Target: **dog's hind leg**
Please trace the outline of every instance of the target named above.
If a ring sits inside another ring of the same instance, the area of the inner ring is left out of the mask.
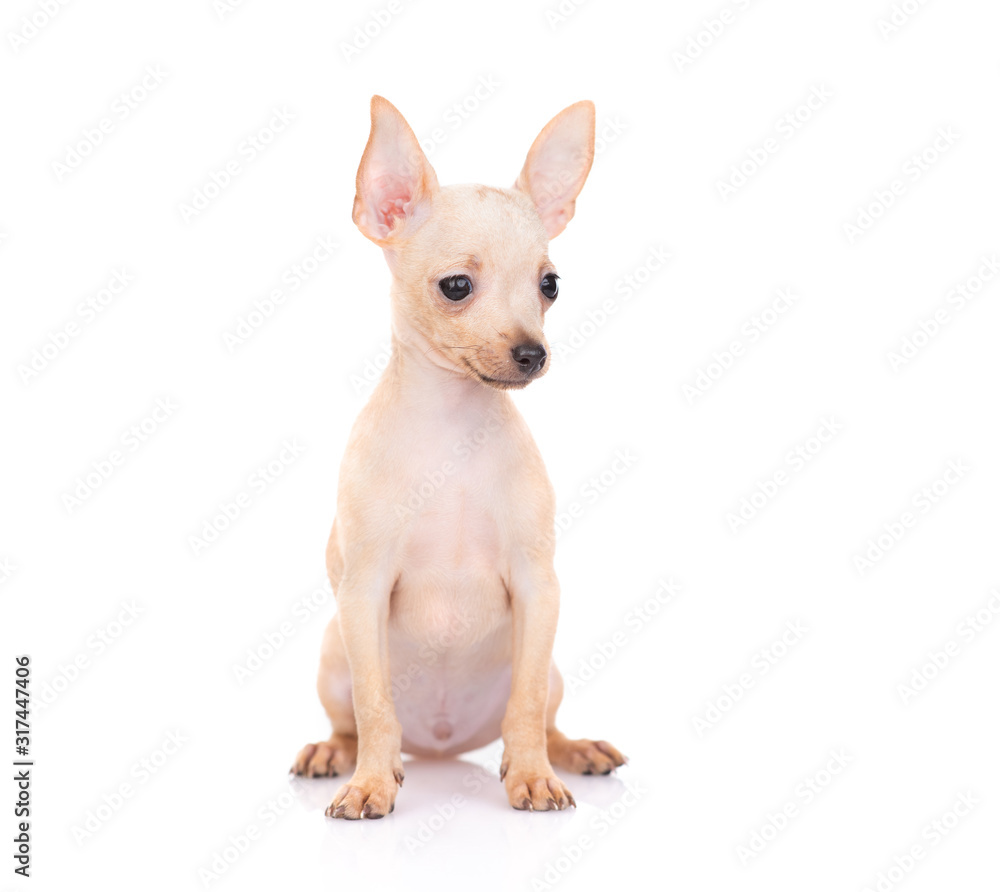
[[[585,739],[570,740],[555,726],[555,716],[562,699],[564,689],[562,677],[554,663],[550,670],[548,699],[546,719],[547,746],[549,761],[553,767],[580,774],[609,774],[616,768],[624,764],[626,760],[615,747],[603,740],[596,741]]]
[[[328,626],[324,637],[322,657],[317,683],[317,688],[321,702],[332,724],[333,733],[327,741],[307,744],[299,753],[291,769],[293,774],[310,777],[349,775],[356,763],[358,742],[351,692],[350,672],[343,649],[338,616],[334,616]]]

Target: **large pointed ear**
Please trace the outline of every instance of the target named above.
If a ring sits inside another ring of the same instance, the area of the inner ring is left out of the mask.
[[[532,145],[522,170],[515,184],[515,188],[529,195],[538,211],[550,239],[560,234],[574,214],[575,200],[582,188],[593,162],[595,139],[595,109],[593,103],[585,100],[571,105],[558,114],[545,126]]]
[[[431,198],[438,188],[437,178],[409,125],[397,109],[383,97],[375,95],[371,101],[371,132],[357,173],[353,220],[364,235],[379,245],[386,245],[418,225],[427,215]]]

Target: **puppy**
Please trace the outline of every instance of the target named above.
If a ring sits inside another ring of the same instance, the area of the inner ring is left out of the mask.
[[[607,774],[625,762],[619,751],[605,741],[569,740],[554,724],[564,686],[552,659],[560,589],[553,568],[555,498],[539,451],[508,393],[542,376],[550,366],[542,321],[558,295],[558,276],[546,248],[570,220],[594,156],[595,106],[586,100],[562,110],[539,134],[512,189],[467,185],[441,187],[410,127],[394,106],[378,95],[371,102],[371,133],[358,170],[352,218],[364,235],[381,247],[391,273],[392,359],[353,428],[340,471],[336,515],[325,559],[339,609],[325,632],[318,682],[319,697],[334,727],[329,740],[304,747],[291,771],[311,777],[354,773],[336,794],[326,813],[333,818],[380,818],[391,812],[405,773],[400,755],[449,756],[482,747],[502,735],[504,746],[500,775],[513,808],[538,811],[563,809],[576,803],[552,767],[583,774]]]

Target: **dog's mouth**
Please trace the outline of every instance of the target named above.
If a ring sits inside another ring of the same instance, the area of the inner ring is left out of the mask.
[[[493,377],[484,374],[474,367],[468,360],[463,357],[463,362],[470,372],[472,376],[485,385],[501,390],[522,389],[537,376],[525,376],[510,379]]]

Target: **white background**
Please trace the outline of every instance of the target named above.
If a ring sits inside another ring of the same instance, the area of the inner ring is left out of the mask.
[[[384,4],[250,1],[221,14],[210,0],[151,5],[103,0],[65,5],[47,24],[37,2],[3,5],[0,257],[3,450],[0,543],[5,689],[11,693],[15,652],[33,656],[33,880],[14,877],[8,840],[1,889],[398,888],[620,888],[634,883],[687,889],[856,890],[918,890],[995,888],[1000,774],[997,768],[998,570],[997,276],[959,310],[955,291],[1000,249],[997,6],[973,1],[909,3],[890,32],[891,2],[615,3],[484,5],[436,0],[400,0],[383,31],[348,59],[342,49]],[[545,455],[563,513],[580,506],[558,543],[563,605],[555,656],[569,679],[593,670],[561,708],[565,731],[612,740],[632,761],[615,778],[567,778],[580,808],[565,814],[514,813],[499,782],[470,761],[410,764],[394,815],[380,822],[330,822],[322,814],[340,779],[289,785],[285,772],[298,748],[329,733],[313,687],[321,632],[334,607],[319,589],[341,453],[388,333],[388,273],[379,252],[353,228],[349,213],[373,92],[395,102],[421,138],[443,131],[430,156],[441,181],[510,185],[535,134],[554,113],[582,97],[596,101],[601,150],[570,225],[551,250],[564,281],[547,330],[558,355],[549,375],[516,397]],[[190,538],[243,490],[253,501],[211,546],[195,554]],[[287,299],[233,351],[224,338],[277,286]],[[248,480],[294,437],[305,450],[261,493]],[[181,209],[231,160],[240,170],[204,211],[186,220]],[[89,322],[76,309],[123,267],[133,281]],[[124,461],[71,511],[63,498],[116,448]],[[282,279],[326,237],[339,246],[294,292]],[[780,471],[785,483],[736,531],[726,518]],[[294,120],[251,160],[240,148],[278,109]],[[768,138],[777,150],[726,199],[719,187]],[[73,170],[55,168],[103,117],[114,126]],[[903,365],[889,359],[941,307],[950,315]],[[132,451],[128,433],[161,399],[177,407]],[[948,663],[913,697],[899,689],[952,640]],[[21,369],[72,322],[78,333],[33,376]],[[607,470],[620,449],[636,460],[596,498],[586,481]],[[286,624],[291,634],[241,682],[234,671]],[[681,591],[645,623],[635,613],[664,580]],[[118,97],[140,86],[148,66],[162,75],[125,118]],[[952,462],[967,469],[930,502],[920,495]],[[762,316],[780,288],[797,296],[789,311]],[[887,549],[866,569],[856,561],[881,534]],[[872,202],[878,217],[851,236],[845,229]],[[709,366],[737,340],[743,351],[726,370]],[[141,614],[126,628],[111,625],[130,601]],[[671,253],[663,269],[643,270],[653,248]],[[789,649],[778,643],[789,622],[806,629]],[[171,731],[187,741],[173,756],[158,751]],[[839,431],[825,444],[809,440],[829,418]],[[968,793],[978,805],[958,819],[946,814]],[[199,874],[227,855],[232,863],[212,882]],[[768,822],[789,803],[795,813],[779,833]],[[905,187],[886,209],[878,197],[897,179]],[[897,543],[884,528],[913,513]],[[3,806],[3,839],[14,834],[10,804]],[[836,750],[847,767],[820,774]],[[740,857],[763,829],[764,851]],[[689,399],[700,370],[712,385]],[[890,872],[915,844],[923,855]],[[122,782],[133,795],[109,809]]]

